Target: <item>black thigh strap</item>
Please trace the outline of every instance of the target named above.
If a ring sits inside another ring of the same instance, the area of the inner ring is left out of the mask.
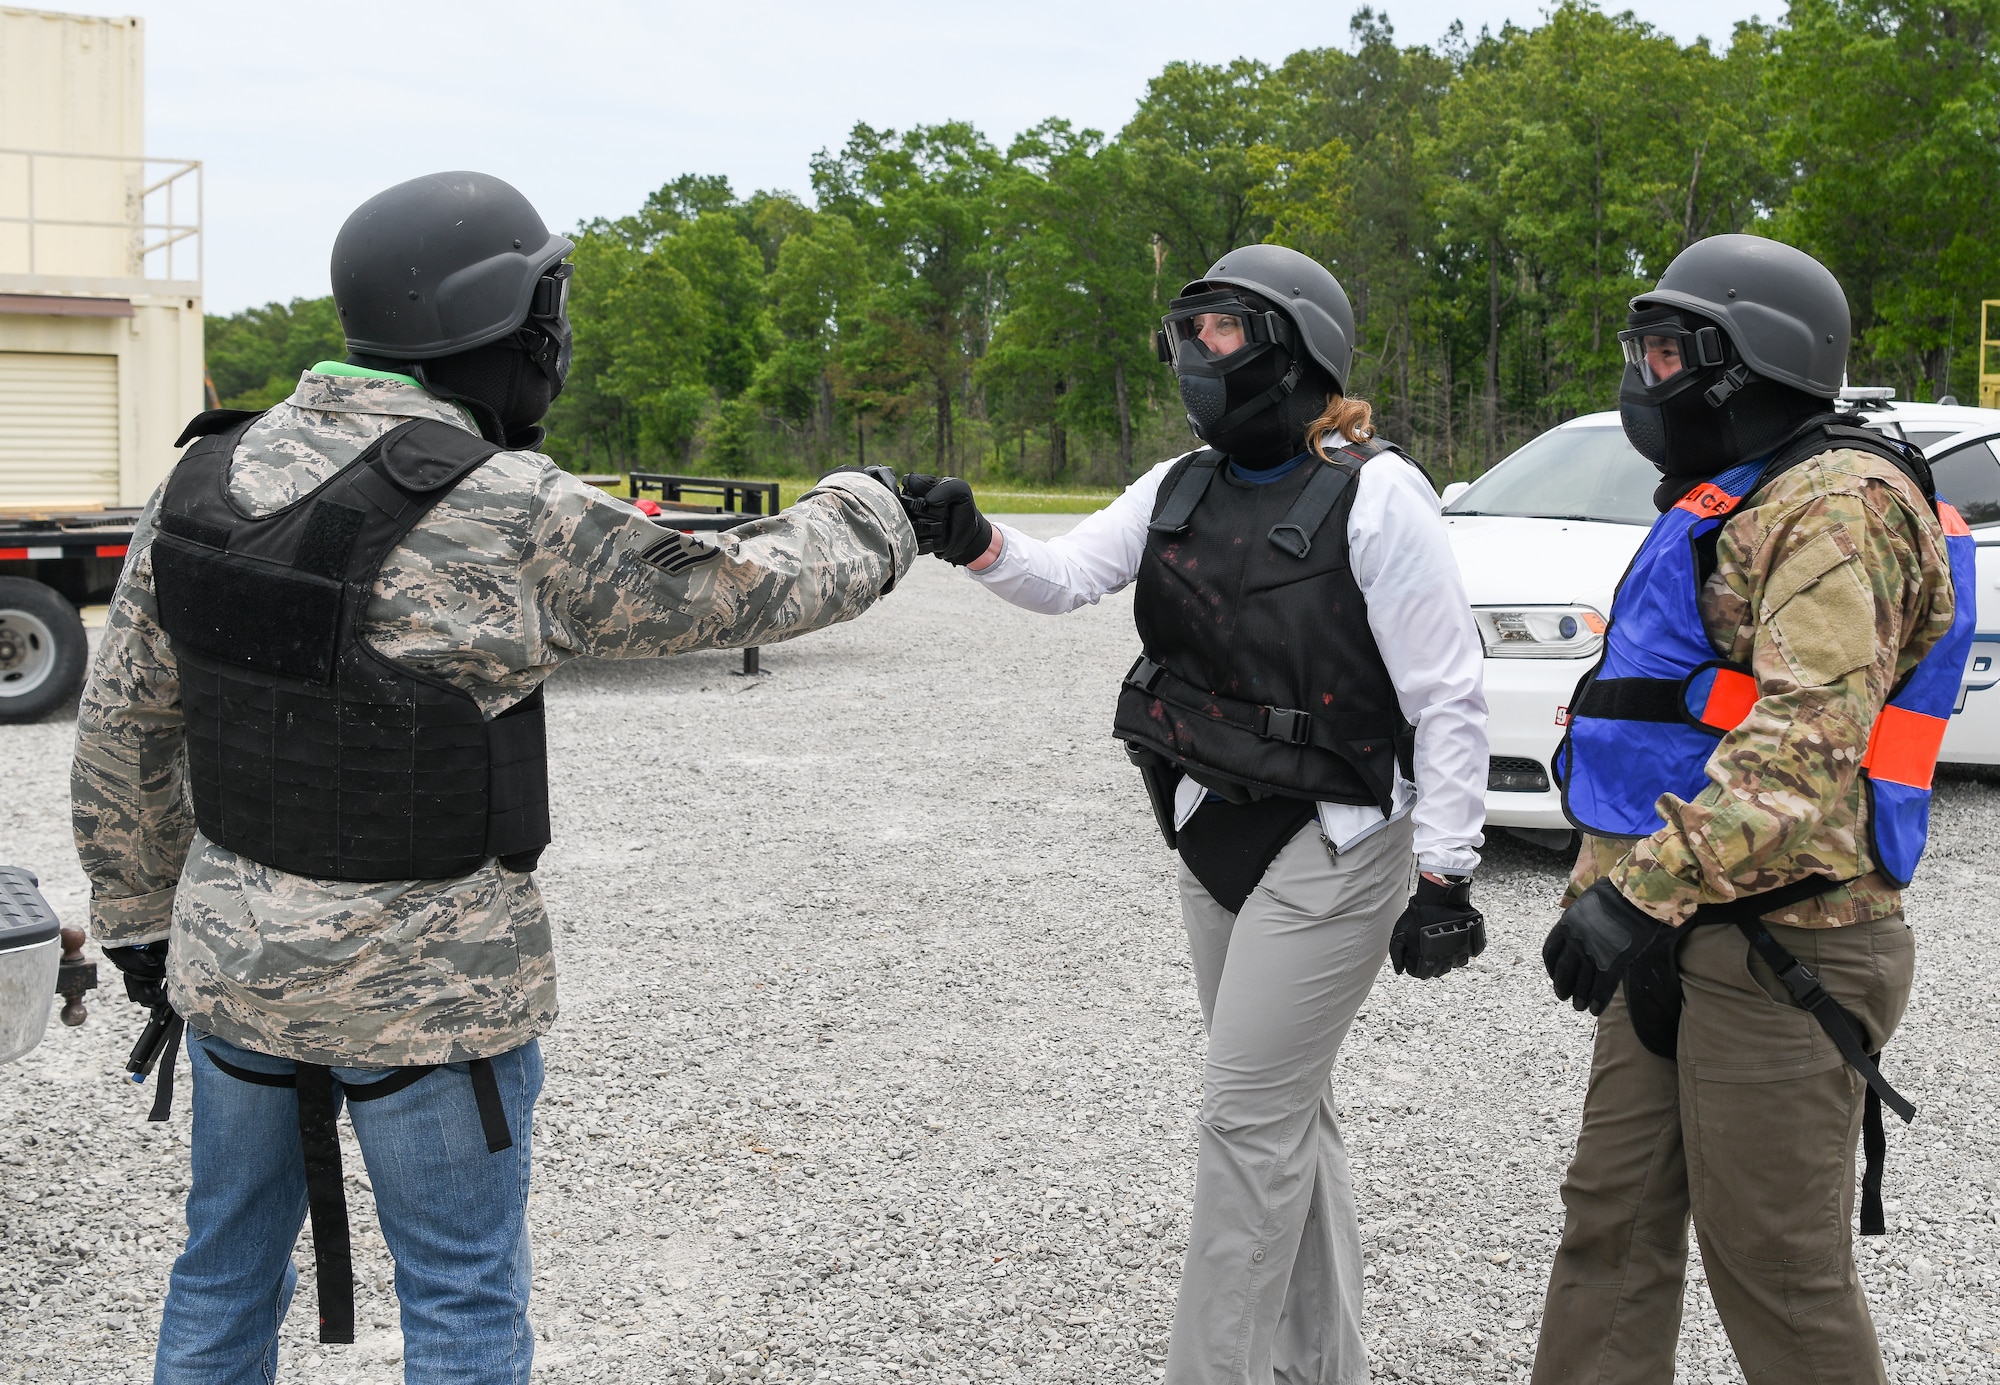
[[[476,1103],[489,1153],[498,1153],[514,1145],[490,1058],[479,1058],[471,1061],[468,1066]]]
[[[1864,1159],[1860,1213],[1860,1234],[1867,1236],[1884,1235],[1886,1228],[1881,1194],[1886,1148],[1886,1141],[1882,1113],[1882,1100],[1871,1084],[1865,1096],[1862,1136]]]
[[[1854,1067],[1880,1099],[1906,1123],[1912,1122],[1916,1108],[1887,1082],[1868,1051],[1862,1029],[1849,1012],[1826,991],[1815,974],[1782,946],[1759,920],[1737,920],[1738,926],[1800,1006],[1811,1013],[1850,1065]]]
[[[147,1118],[149,1122],[163,1122],[169,1118],[174,1092],[175,1069],[186,1021],[176,1012],[167,1027],[158,1063],[155,1099]]]
[[[1810,1012],[1843,1056],[1867,1084],[1863,1117],[1863,1174],[1859,1214],[1861,1235],[1884,1235],[1886,1227],[1881,1191],[1887,1146],[1881,1112],[1885,1104],[1906,1123],[1912,1122],[1916,1108],[1887,1082],[1877,1065],[1881,1050],[1869,1054],[1862,1026],[1826,991],[1816,975],[1772,936],[1762,921],[1740,917],[1733,920],[1798,1004]]]
[[[1695,914],[1698,922],[1705,914],[1736,925],[1799,1006],[1810,1012],[1846,1061],[1869,1087],[1862,1108],[1862,1236],[1877,1237],[1889,1228],[1882,1216],[1882,1166],[1888,1155],[1888,1140],[1882,1129],[1882,1107],[1887,1107],[1907,1124],[1916,1118],[1916,1108],[1882,1076],[1880,1048],[1870,1054],[1862,1028],[1803,962],[1773,936],[1758,915],[1796,901],[1779,895],[1796,895],[1811,886],[1809,880],[1731,905],[1705,905]],[[1812,893],[1821,893],[1833,886],[1830,881]]]
[[[1772,936],[1761,915],[1814,897],[1843,883],[1815,875],[1762,894],[1723,904],[1702,905],[1691,923],[1733,923],[1800,1006],[1810,1012],[1844,1058],[1867,1083],[1863,1117],[1863,1166],[1860,1226],[1862,1235],[1884,1235],[1885,1221],[1881,1197],[1886,1141],[1880,1109],[1886,1104],[1907,1124],[1914,1119],[1915,1107],[1889,1084],[1878,1068],[1879,1051],[1869,1053],[1863,1028],[1824,988],[1818,977]],[[1674,989],[1676,1018],[1678,1013],[1678,981]]]
[[[295,1064],[299,1134],[313,1237],[319,1313],[319,1340],[323,1343],[351,1343],[354,1339],[354,1321],[351,1243],[336,1122],[335,1079],[327,1066]]]
[[[339,1085],[350,1102],[372,1101],[400,1092],[437,1069],[438,1064],[398,1068],[388,1076],[366,1084],[340,1084],[328,1067],[297,1062],[294,1074],[269,1074],[234,1065],[211,1054],[209,1059],[224,1075],[259,1086],[297,1089],[300,1140],[314,1244],[315,1270],[319,1300],[320,1342],[351,1343],[354,1339],[352,1252],[333,1090]],[[491,1060],[480,1057],[467,1065],[488,1151],[497,1154],[513,1145]]]

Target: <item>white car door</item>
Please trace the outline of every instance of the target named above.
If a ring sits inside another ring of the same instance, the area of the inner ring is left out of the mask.
[[[2000,440],[1988,434],[1962,434],[1927,449],[1940,497],[1953,505],[1965,519],[1977,542],[1977,632],[1968,658],[1957,704],[1942,745],[1941,759],[1951,763],[2000,764]]]

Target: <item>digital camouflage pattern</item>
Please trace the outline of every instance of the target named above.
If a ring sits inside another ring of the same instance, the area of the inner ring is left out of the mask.
[[[1858,772],[1873,724],[1894,686],[1950,629],[1956,605],[1941,526],[1912,484],[1886,460],[1839,448],[1789,470],[1726,521],[1718,536],[1716,569],[1701,593],[1700,607],[1708,638],[1721,657],[1750,665],[1761,693],[1747,720],[1721,739],[1706,768],[1712,784],[1688,803],[1666,794],[1658,805],[1665,827],[1637,843],[1586,835],[1563,902],[1565,906],[1602,875],[1654,917],[1679,925],[1700,905],[1772,890],[1816,873],[1852,883],[1769,915],[1770,921],[1806,927],[1837,927],[1887,917],[1901,908],[1900,892],[1875,870],[1867,841],[1865,787]]]
[[[550,925],[535,879],[490,861],[461,880],[364,883],[304,879],[261,866],[200,837],[188,803],[177,664],[156,616],[149,549],[157,492],[138,524],[81,704],[72,781],[74,836],[92,888],[92,931],[102,946],[171,938],[170,998],[191,1025],[258,1052],[325,1065],[386,1067],[461,1061],[506,1052],[550,1029],[557,1007]],[[533,452],[497,454],[449,493],[382,565],[364,623],[365,638],[387,657],[468,691],[490,717],[518,701],[572,657],[631,658],[776,642],[859,615],[915,560],[915,538],[896,498],[872,478],[835,474],[789,509],[723,534],[694,536],[663,528]],[[229,497],[252,514],[270,513],[318,487],[388,429],[417,416],[472,430],[465,414],[406,383],[306,373],[292,396],[252,426],[232,462]]]

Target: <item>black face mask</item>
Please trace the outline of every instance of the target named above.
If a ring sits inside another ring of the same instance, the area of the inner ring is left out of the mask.
[[[546,433],[539,425],[563,385],[558,373],[548,368],[561,344],[547,334],[529,327],[502,339],[459,354],[413,365],[410,369],[434,396],[467,407],[486,440],[517,450],[538,448]],[[563,365],[567,365],[567,351],[562,352]]]
[[[1697,482],[1771,451],[1810,417],[1827,410],[1827,402],[1754,374],[1743,364],[1726,334],[1713,324],[1689,314],[1653,309],[1633,313],[1627,334],[1679,339],[1684,366],[1674,375],[1650,384],[1642,364],[1628,361],[1619,395],[1621,420],[1628,441],[1666,477],[1661,493],[1679,488],[1673,499]]]
[[[1248,469],[1260,469],[1280,464],[1305,452],[1307,429],[1325,410],[1334,388],[1332,378],[1314,363],[1305,363],[1296,387],[1288,394],[1225,431],[1215,430],[1206,442]]]

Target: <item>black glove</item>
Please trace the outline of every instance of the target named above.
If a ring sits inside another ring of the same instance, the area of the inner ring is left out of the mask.
[[[1581,895],[1562,915],[1543,944],[1543,959],[1558,998],[1571,1001],[1575,1009],[1601,1016],[1633,961],[1667,926],[1634,905],[1606,880],[1600,879]]]
[[[896,494],[901,499],[897,477],[892,468],[885,466],[875,466],[861,467],[844,465],[832,469],[821,477],[845,473],[850,473],[866,475],[886,487],[892,494]]]
[[[1396,972],[1421,979],[1433,979],[1462,966],[1485,950],[1486,938],[1482,915],[1470,905],[1470,877],[1443,884],[1421,876],[1407,907],[1393,927],[1388,954]]]
[[[903,480],[902,499],[918,536],[918,553],[931,553],[954,565],[963,566],[981,557],[991,546],[993,531],[991,523],[978,511],[970,485],[961,478],[940,478],[923,474],[911,474]]]
[[[102,948],[104,957],[115,965],[123,976],[128,1000],[151,1008],[167,1004],[166,979],[169,943],[166,939],[150,943]]]

